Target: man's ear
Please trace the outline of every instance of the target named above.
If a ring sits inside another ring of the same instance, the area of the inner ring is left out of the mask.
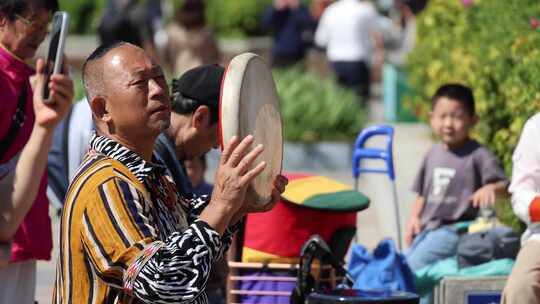
[[[98,119],[97,120],[106,124],[112,122],[112,118],[108,110],[108,104],[106,98],[103,97],[98,95],[93,98],[90,102],[90,107],[94,116]]]
[[[197,108],[193,114],[192,119],[192,126],[198,129],[203,128],[208,128],[210,124],[210,112],[209,108],[205,105],[202,105]]]

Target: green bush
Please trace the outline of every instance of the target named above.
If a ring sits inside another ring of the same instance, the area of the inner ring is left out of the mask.
[[[365,122],[366,115],[355,93],[339,86],[331,79],[321,79],[315,75],[306,72],[299,68],[275,70],[273,74],[279,95],[284,129],[283,130],[285,139],[290,141],[311,142],[324,140],[333,141],[353,141],[357,134],[362,128]]]
[[[78,101],[85,97],[85,92],[84,87],[82,81],[82,73],[79,71],[77,71],[71,74],[71,76],[72,80],[74,84],[74,101]]]
[[[220,36],[233,36],[240,37],[249,35],[260,34],[260,28],[259,26],[262,14],[264,12],[265,8],[272,4],[272,0],[236,0],[232,1],[228,0],[207,0],[207,6],[206,13],[208,24],[212,26]]]
[[[207,0],[206,16],[209,25],[213,27],[220,36],[237,37],[241,37],[261,34],[260,21],[262,14],[266,8],[272,4],[272,0]],[[98,22],[105,6],[105,0],[90,1],[86,0],[60,0],[60,8],[68,12],[71,17],[71,27],[70,32],[80,34],[96,33]],[[170,3],[171,13],[183,3],[183,0],[175,0]],[[168,7],[165,4],[164,8]]]
[[[105,0],[97,0],[93,1],[83,0],[59,0],[60,9],[66,11],[70,14],[70,33],[83,34],[95,33],[97,30],[98,23],[105,4]]]
[[[418,18],[418,35],[417,46],[409,57],[407,65],[409,83],[414,93],[406,99],[408,106],[416,110],[417,114],[425,119],[430,109],[430,97],[441,84],[449,82],[460,82],[470,86],[474,90],[479,121],[474,132],[475,138],[490,148],[502,161],[506,172],[510,177],[512,164],[511,157],[518,140],[523,125],[527,119],[540,109],[540,30],[531,26],[531,18],[540,18],[540,7],[537,0],[475,0],[471,6],[464,6],[461,1],[431,0],[427,8]]]

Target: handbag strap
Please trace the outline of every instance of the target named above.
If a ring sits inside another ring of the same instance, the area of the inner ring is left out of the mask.
[[[0,142],[0,160],[2,159],[9,148],[10,148],[18,133],[18,132],[25,122],[26,118],[26,112],[27,83],[25,82],[21,93],[18,99],[18,104],[16,109],[12,117],[12,122],[8,130],[7,134]]]

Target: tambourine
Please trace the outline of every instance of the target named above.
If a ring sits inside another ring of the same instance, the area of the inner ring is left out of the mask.
[[[241,139],[250,134],[254,137],[253,148],[260,144],[264,144],[264,151],[253,164],[255,165],[264,160],[267,164],[264,170],[252,182],[248,190],[252,196],[256,198],[256,204],[264,204],[270,201],[274,178],[282,172],[283,146],[282,123],[279,101],[275,83],[270,70],[266,63],[257,55],[252,53],[243,53],[233,58],[227,67],[222,80],[220,102],[219,121],[221,149],[223,150],[225,144],[235,135]]]

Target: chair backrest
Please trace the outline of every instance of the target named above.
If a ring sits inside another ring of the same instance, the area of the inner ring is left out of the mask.
[[[364,129],[358,136],[355,142],[352,159],[352,173],[354,178],[357,180],[361,173],[380,173],[387,174],[393,182],[395,179],[395,174],[393,160],[393,143],[394,127],[387,125],[381,125],[379,126],[372,126]],[[366,141],[375,136],[386,136],[386,144],[385,149],[377,148],[370,148],[366,147]],[[362,167],[361,161],[364,159],[379,159],[385,161],[385,168],[370,168]]]
[[[393,145],[394,127],[387,125],[378,125],[365,128],[358,136],[355,142],[352,159],[352,174],[355,180],[355,189],[358,190],[358,179],[361,173],[379,173],[386,174],[391,181],[392,185],[396,227],[396,237],[399,249],[402,250],[400,215],[395,179],[396,179],[393,160]],[[367,140],[375,136],[384,136],[386,139],[386,143],[385,148],[370,148],[366,147]],[[362,165],[362,159],[376,159],[384,161],[385,165],[384,168],[364,167]]]

